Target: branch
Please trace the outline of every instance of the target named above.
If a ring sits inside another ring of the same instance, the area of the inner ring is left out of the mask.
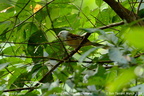
[[[115,11],[120,18],[127,21],[127,23],[132,23],[130,22],[137,21],[139,18],[139,16],[133,12],[131,11],[130,11],[124,7],[118,2],[117,2],[114,0],[102,0],[104,1]],[[144,22],[143,21],[139,21],[134,25],[144,26]]]
[[[35,45],[39,45],[50,44],[59,43],[57,41],[49,42],[36,43],[32,43],[24,42],[12,42],[6,41],[8,42],[3,42],[5,43],[18,44],[24,44]],[[4,43],[2,42],[0,41],[0,43]]]
[[[85,37],[84,38],[78,47],[72,51],[70,53],[68,56],[64,57],[63,61],[59,61],[54,67],[43,76],[44,77],[40,79],[39,82],[43,82],[47,76],[48,77],[60,64],[61,64],[65,61],[72,57],[82,46],[90,35],[90,33],[86,33]],[[40,86],[39,85],[40,83],[37,83],[34,87]],[[35,89],[31,89],[31,90],[28,91],[30,92],[34,90]]]
[[[76,50],[71,51],[69,55],[63,58],[63,60],[56,59],[54,58],[43,57],[37,56],[39,57],[33,57],[36,58],[45,58],[59,61],[55,66],[42,77],[39,81],[39,82],[43,82],[45,79],[47,77],[61,64],[64,62],[70,62],[68,59],[72,57],[81,47],[82,45],[85,41],[90,35],[90,33],[87,33],[85,36],[85,37],[81,43],[78,47],[79,48],[74,49]],[[116,26],[124,24],[124,22],[117,22],[119,23],[115,23],[108,25],[100,27],[99,29],[104,29]],[[96,63],[103,63],[101,64],[106,63],[110,63],[114,61],[108,61],[110,60],[106,61],[99,61]],[[32,58],[29,56],[18,56],[16,57],[24,58]],[[94,63],[91,61],[84,61],[82,62],[89,63]],[[33,86],[35,87],[39,86],[39,84],[41,83],[37,83],[37,84]],[[35,90],[32,88],[31,89],[30,88],[28,92]],[[11,57],[7,55],[6,55],[2,55],[4,56]],[[71,61],[74,62],[79,62],[77,61]],[[13,56],[15,57],[17,56]]]
[[[117,26],[125,24],[124,23],[122,20],[121,22],[115,23],[110,24],[105,26],[100,27],[97,29],[105,29]]]
[[[30,88],[21,88],[15,89],[5,90],[2,92],[6,92],[17,91],[28,90],[33,89],[37,89],[33,87],[28,87]]]
[[[5,32],[1,34],[0,35],[1,36],[11,31],[19,26],[31,18],[37,13],[47,6],[48,5],[54,1],[55,0],[52,0],[48,2],[40,9],[27,18],[20,23],[16,25],[11,29],[10,29]]]
[[[54,67],[43,76],[44,77],[40,79],[39,82],[43,82],[47,76],[48,77],[60,64],[61,64],[66,61],[74,55],[82,46],[86,41],[88,37],[89,37],[91,33],[86,33],[85,37],[84,38],[80,44],[75,50],[71,51],[69,55],[65,57],[64,57],[63,61],[59,61]],[[110,27],[106,27],[106,26],[101,28],[101,29],[104,28],[103,29],[111,27],[112,27],[116,24],[112,25],[108,26]],[[37,83],[34,87],[40,86],[39,85],[40,83]],[[30,92],[34,90],[35,89],[31,89],[31,90],[28,91]],[[114,61],[109,61],[112,62]]]
[[[144,55],[144,53],[141,53],[133,57],[136,58],[137,58],[141,56],[142,55]]]

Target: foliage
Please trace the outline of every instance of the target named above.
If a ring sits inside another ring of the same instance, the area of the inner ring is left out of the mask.
[[[1,76],[0,81],[0,95],[5,96],[74,96],[98,96],[133,95],[137,94],[142,95],[142,90],[144,86],[143,83],[144,68],[143,51],[143,45],[142,43],[144,34],[142,33],[143,27],[133,27],[133,23],[139,22],[137,21],[133,22],[129,24],[126,23],[117,24],[117,22],[121,22],[123,20],[108,6],[109,5],[102,0],[1,0],[0,3],[0,50],[0,72]],[[80,48],[79,51],[69,47],[62,43],[62,41],[56,35],[62,30],[70,30],[72,33],[82,35],[80,34],[87,33],[91,35],[87,38],[91,41],[100,43],[109,46],[108,50],[100,47],[88,46]],[[133,0],[118,0],[124,7],[131,11],[142,10],[142,4],[137,0],[137,3],[133,2]],[[142,13],[140,13],[140,17],[142,17]],[[141,4],[141,8],[139,5]]]

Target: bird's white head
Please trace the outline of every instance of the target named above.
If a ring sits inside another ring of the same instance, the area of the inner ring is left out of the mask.
[[[63,31],[60,31],[58,35],[60,39],[66,40],[69,33],[69,31],[65,30],[61,30]]]

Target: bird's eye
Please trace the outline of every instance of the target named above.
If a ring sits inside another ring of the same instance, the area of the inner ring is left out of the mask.
[[[63,33],[62,31],[61,36]]]

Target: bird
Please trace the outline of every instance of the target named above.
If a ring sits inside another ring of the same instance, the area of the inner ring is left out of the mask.
[[[66,30],[63,30],[58,33],[58,37],[63,41],[65,42],[63,43],[67,43],[65,44],[71,47],[76,48],[80,45],[84,38],[84,36],[73,34]],[[98,46],[103,46],[103,45],[98,43],[92,42],[87,39],[86,39],[82,46],[82,47],[85,46],[91,46],[89,45]]]

